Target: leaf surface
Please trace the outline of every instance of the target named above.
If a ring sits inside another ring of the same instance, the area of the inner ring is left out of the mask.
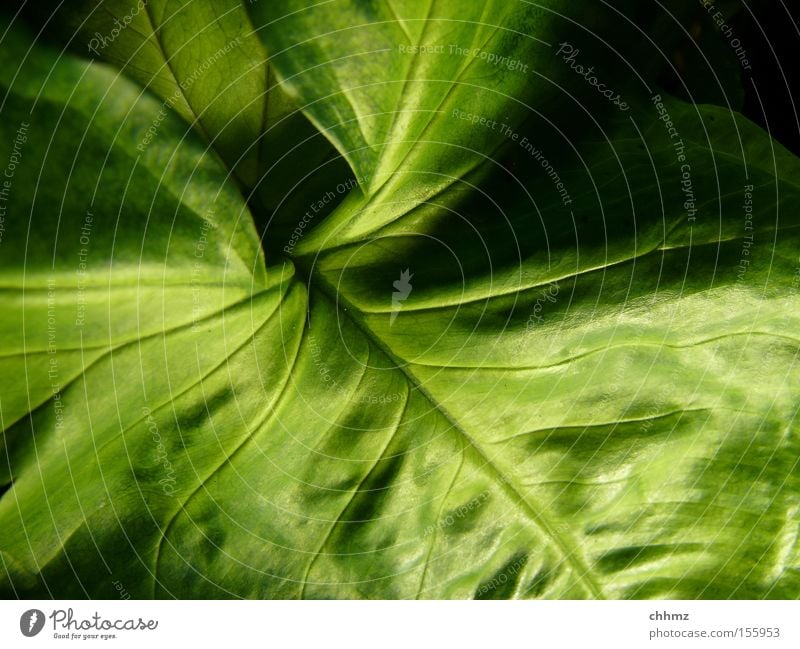
[[[16,596],[113,597],[118,582],[134,597],[485,598],[790,598],[800,593],[798,527],[798,236],[798,160],[745,119],[721,108],[681,103],[644,78],[621,85],[631,112],[610,107],[532,36],[559,34],[552,12],[508,5],[482,16],[476,3],[432,2],[429,13],[406,3],[322,4],[311,13],[288,2],[273,23],[267,2],[248,8],[294,100],[339,148],[356,178],[370,177],[286,254],[262,254],[248,205],[198,135],[170,116],[145,152],[135,149],[159,102],[104,66],[54,54],[17,36],[4,42],[2,142],[14,142],[21,123],[29,124],[7,209],[23,217],[7,221],[0,249],[3,306],[0,395],[5,463],[0,470],[0,531],[0,591]],[[488,62],[366,54],[395,40],[412,44],[454,43],[520,57],[570,84],[562,99],[527,92],[528,79],[487,69]],[[504,122],[503,131],[453,116],[472,105],[472,113]],[[365,91],[360,76],[382,80]],[[662,104],[678,135],[664,126]]]

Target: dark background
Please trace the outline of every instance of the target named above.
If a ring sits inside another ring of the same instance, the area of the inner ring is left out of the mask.
[[[800,126],[798,119],[800,92],[798,73],[800,61],[800,3],[795,0],[770,0],[753,3],[750,9],[756,17],[755,21],[748,15],[740,14],[734,23],[742,35],[741,39],[746,45],[754,71],[752,78],[758,89],[758,96],[748,78],[744,79],[745,100],[743,113],[770,131],[775,138],[795,153],[800,155]],[[764,105],[763,112],[759,101],[759,95]]]

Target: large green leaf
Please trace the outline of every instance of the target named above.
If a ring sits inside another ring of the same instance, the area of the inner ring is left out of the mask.
[[[0,591],[21,596],[115,596],[114,580],[138,597],[797,597],[800,592],[798,433],[798,264],[798,161],[745,119],[725,110],[673,100],[639,78],[624,84],[630,113],[610,108],[549,49],[537,55],[533,35],[558,42],[558,16],[506,4],[476,27],[475,3],[433,2],[429,20],[418,20],[416,3],[329,3],[312,22],[289,1],[276,22],[257,20],[275,66],[298,102],[352,164],[354,176],[374,177],[285,254],[261,256],[247,206],[197,138],[170,117],[145,154],[135,151],[158,103],[102,66],[55,55],[12,35],[3,42],[1,140],[12,144],[21,122],[29,123],[12,187],[2,244],[3,320],[0,397],[5,455],[0,482],[12,485],[0,500]],[[383,71],[331,61],[400,34],[411,42],[490,43],[497,54],[523,56],[538,72],[565,80],[565,95],[527,93],[522,81],[439,60],[435,72],[456,89],[436,90],[423,56],[374,58]],[[408,77],[408,89],[351,94],[362,73],[391,83]],[[508,109],[507,132],[453,118],[457,107],[491,119]],[[500,23],[525,35],[523,43],[494,36]],[[369,22],[355,43],[336,30]],[[81,241],[87,208],[94,215],[87,244]],[[260,2],[249,8],[255,17],[273,10]],[[667,114],[677,127],[674,138],[660,117]],[[303,44],[291,58],[284,41]]]

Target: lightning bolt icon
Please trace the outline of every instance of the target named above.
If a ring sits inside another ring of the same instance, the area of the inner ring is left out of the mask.
[[[414,275],[410,273],[410,269],[406,269],[405,271],[401,271],[400,279],[393,282],[393,286],[396,290],[392,294],[392,309],[390,319],[390,327],[393,323],[402,307],[402,302],[406,300],[410,294],[412,287],[410,280]]]
[[[33,631],[32,630],[38,619],[38,615],[35,611],[31,613],[29,621],[29,631]]]

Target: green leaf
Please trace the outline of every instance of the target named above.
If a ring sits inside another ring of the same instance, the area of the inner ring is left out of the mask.
[[[396,1],[343,4],[338,2],[312,4],[293,0],[281,3],[251,3],[247,7],[270,49],[271,60],[283,80],[285,89],[301,103],[311,118],[339,148],[353,169],[364,191],[370,194],[388,182],[401,165],[413,167],[430,162],[429,142],[461,140],[466,150],[438,160],[443,175],[461,176],[481,162],[481,152],[488,152],[503,140],[496,131],[476,130],[467,121],[455,122],[447,117],[454,107],[464,107],[465,102],[489,115],[496,110],[518,114],[521,110],[508,97],[546,92],[547,81],[527,74],[549,55],[550,43],[540,39],[554,19],[547,8],[533,9],[520,4],[497,1],[478,3],[466,1],[405,3]],[[547,1],[546,7],[560,4]]]
[[[144,86],[151,88],[165,100],[165,109],[172,109],[190,123],[194,123],[219,152],[223,159],[252,186],[256,181],[258,151],[263,144],[257,137],[291,111],[280,92],[268,93],[268,78],[265,54],[258,38],[253,33],[241,4],[235,0],[190,2],[183,0],[162,0],[143,2],[136,0],[113,0],[100,3],[80,3],[72,9],[71,22],[81,27],[80,34],[87,40],[87,50],[114,63]]]
[[[184,141],[184,128],[173,118],[162,123],[162,136],[142,153],[135,148],[157,103],[102,67],[67,59],[55,66],[56,58],[35,49],[17,69],[10,54],[3,61],[2,84],[8,91],[3,104],[3,136],[10,154],[18,159],[5,193],[5,227],[0,275],[7,312],[2,322],[3,357],[9,371],[3,371],[3,415],[6,426],[52,395],[48,378],[50,335],[58,332],[60,380],[70,382],[105,349],[201,319],[226,304],[240,301],[265,284],[262,256],[246,205],[194,136]],[[9,53],[21,51],[28,45],[12,33],[5,38]],[[61,314],[57,325],[47,325],[51,309]],[[19,382],[27,374],[29,383]]]
[[[636,123],[621,119],[603,144],[586,144],[571,155],[558,155],[557,137],[537,137],[576,200],[565,209],[547,174],[520,181],[500,170],[484,197],[454,204],[448,195],[337,248],[337,231],[326,232],[330,247],[301,261],[392,358],[409,380],[480,454],[482,463],[518,500],[515,510],[537,521],[558,561],[540,565],[528,539],[503,543],[496,559],[502,566],[523,557],[527,563],[511,595],[565,596],[564,592],[537,589],[542,572],[558,576],[584,596],[694,598],[796,597],[798,591],[797,516],[798,497],[797,342],[800,273],[798,217],[783,207],[798,201],[798,161],[744,120],[717,109],[691,107],[670,100],[667,105],[684,141],[698,213],[688,216],[681,187],[681,164],[664,126],[642,107]],[[397,313],[386,289],[406,266],[413,272],[413,291]],[[545,132],[545,123],[533,123],[527,136]],[[457,539],[464,544],[475,538],[473,529]],[[752,201],[752,217],[744,215],[745,202]]]
[[[152,128],[138,144],[144,150],[156,138],[164,115],[174,111],[200,132],[248,192],[254,190],[261,209],[270,214],[286,201],[286,192],[331,157],[334,151],[280,88],[259,38],[253,29],[243,5],[237,0],[109,0],[97,1],[77,2],[65,8],[66,22],[76,32],[72,39],[76,50],[99,56],[118,67],[122,72],[162,98],[164,102],[153,115]]]
[[[800,593],[798,383],[799,258],[798,160],[739,114],[669,98],[646,76],[618,85],[631,110],[617,110],[539,38],[557,44],[568,37],[554,11],[503,5],[480,20],[475,3],[434,2],[426,21],[403,3],[323,4],[308,12],[288,1],[273,23],[267,2],[249,6],[285,86],[351,165],[354,176],[371,178],[284,254],[261,255],[249,208],[202,140],[170,116],[145,152],[135,149],[159,103],[104,66],[49,52],[10,31],[4,40],[0,83],[5,93],[0,131],[16,164],[0,250],[1,306],[0,404],[5,456],[0,481],[11,486],[0,498],[0,592],[8,596],[115,597],[119,582],[133,597],[408,598],[796,598]],[[396,36],[412,43],[446,43],[525,58],[539,74],[564,80],[563,95],[504,73],[486,74],[488,62],[363,53],[362,44],[383,48]],[[609,85],[625,76],[583,51]],[[501,130],[460,118],[455,108],[505,124]],[[83,243],[88,209],[94,221]]]

